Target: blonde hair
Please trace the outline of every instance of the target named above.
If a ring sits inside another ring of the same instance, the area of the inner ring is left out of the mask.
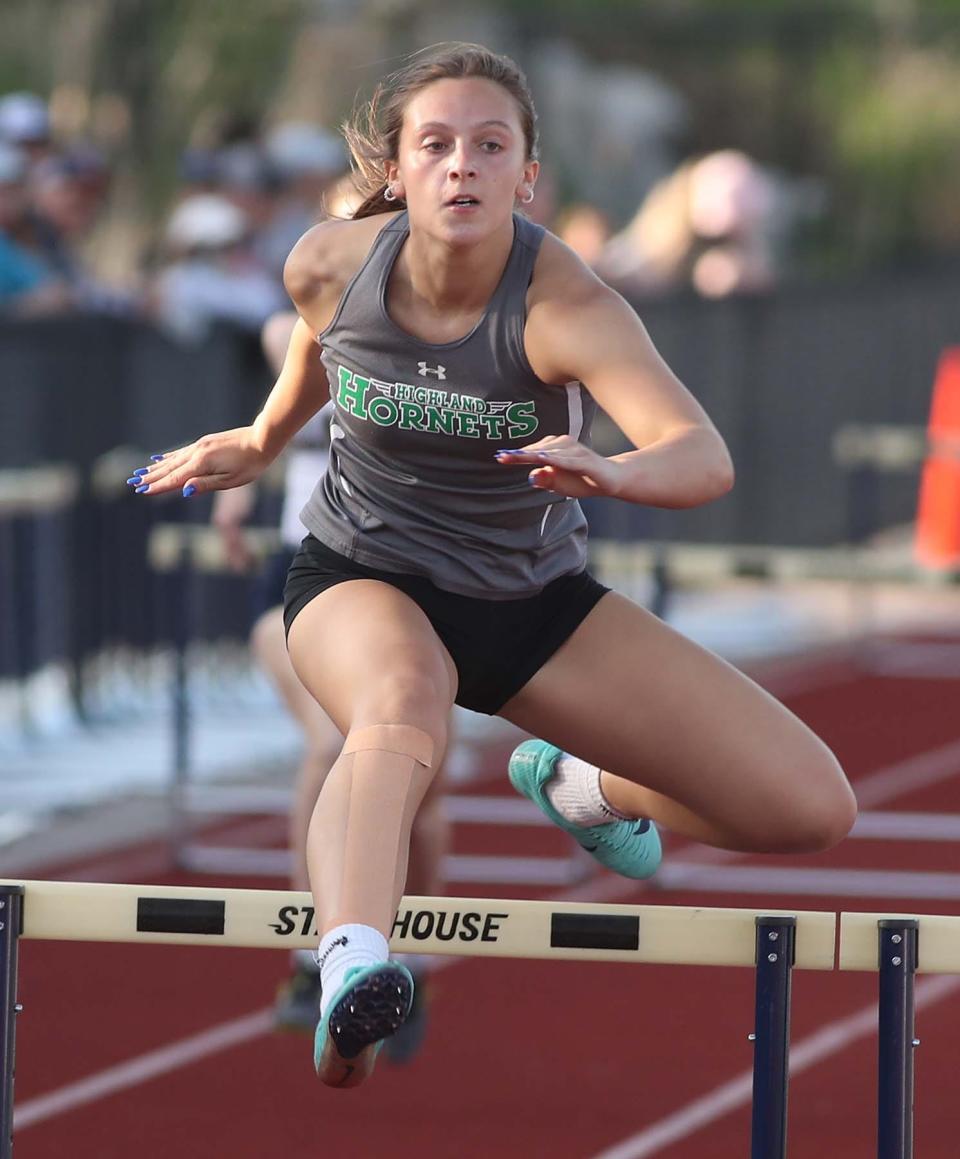
[[[408,63],[378,84],[370,100],[361,106],[342,128],[351,153],[355,183],[364,200],[352,215],[356,219],[395,210],[399,204],[386,199],[386,161],[396,161],[405,110],[410,100],[427,85],[442,79],[482,78],[498,84],[513,97],[517,105],[526,146],[527,161],[538,157],[537,115],[525,76],[513,60],[476,44],[456,43],[436,46],[410,59]]]

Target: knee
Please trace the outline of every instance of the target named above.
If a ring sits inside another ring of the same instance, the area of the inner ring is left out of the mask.
[[[384,675],[369,685],[363,704],[357,707],[352,724],[353,729],[372,724],[408,724],[429,733],[434,740],[437,751],[442,751],[447,738],[447,718],[450,710],[449,699],[430,676],[413,669]]]
[[[826,851],[837,845],[850,833],[857,816],[857,801],[839,766],[835,766],[835,774],[827,786],[822,785],[806,794],[789,812],[776,851],[788,853],[813,853]]]

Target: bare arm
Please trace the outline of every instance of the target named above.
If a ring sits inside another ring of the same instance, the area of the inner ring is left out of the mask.
[[[623,299],[563,252],[550,261],[542,290],[530,306],[526,335],[527,354],[537,376],[550,383],[581,382],[637,449],[605,459],[568,438],[542,440],[526,450],[538,467],[530,482],[569,495],[604,494],[647,505],[678,508],[698,505],[719,497],[732,486],[733,469],[725,444],[703,409],[661,359],[635,312]]]
[[[320,351],[311,328],[301,316],[293,329],[281,372],[259,415],[254,420],[253,429],[259,444],[272,461],[294,435],[329,399],[329,389],[325,370],[320,359]]]

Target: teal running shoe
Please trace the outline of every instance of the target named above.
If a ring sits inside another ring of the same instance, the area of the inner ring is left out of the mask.
[[[546,785],[553,776],[558,759],[565,754],[561,750],[541,740],[526,740],[515,749],[509,761],[508,770],[511,783],[518,792],[533,801],[552,822],[573,836],[582,847],[607,868],[629,878],[646,879],[656,872],[661,860],[661,843],[655,826],[648,819],[618,820],[591,826],[578,826],[568,821],[557,812],[546,795]]]
[[[364,1081],[372,1071],[383,1040],[393,1034],[409,1015],[413,1000],[414,984],[410,972],[400,963],[386,961],[367,968],[357,967],[347,971],[345,979],[316,1027],[314,1061],[318,1076],[326,1085],[343,1088],[355,1087]]]

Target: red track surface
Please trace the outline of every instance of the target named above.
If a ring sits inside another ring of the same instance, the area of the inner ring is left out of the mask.
[[[698,1126],[688,1109],[751,1067],[753,978],[750,970],[482,960],[451,961],[432,979],[429,1038],[418,1060],[402,1069],[381,1062],[370,1083],[355,1092],[330,1092],[313,1078],[309,1040],[263,1032],[202,1058],[187,1058],[162,1074],[49,1115],[16,1132],[16,1159],[168,1159],[249,1159],[390,1156],[394,1159],[484,1159],[515,1156],[589,1159],[668,1120],[680,1124],[669,1141],[621,1153],[667,1159],[737,1159],[749,1153],[749,1096],[728,1109],[708,1105]],[[287,963],[269,951],[25,942],[21,950],[17,1105],[28,1110],[39,1097],[267,1007]],[[787,700],[831,745],[857,783],[879,769],[954,741],[960,734],[956,680],[876,678],[833,664],[803,681],[807,689]],[[875,1154],[876,1034],[873,1030],[835,1046],[792,1078],[790,1102],[791,1159],[867,1159]],[[923,1159],[957,1159],[957,1094],[942,1076],[953,1075],[960,1030],[960,980],[918,1015],[916,1154]],[[960,913],[960,903],[837,897],[668,892],[627,888],[605,875],[580,890],[581,898],[690,905]],[[804,1040],[872,1005],[876,975],[797,972],[793,982],[793,1059],[802,1059]],[[957,848],[944,843],[849,841],[827,855],[795,859],[737,858],[736,863],[959,871]],[[164,871],[160,847],[143,848],[63,871],[64,877],[185,883],[190,879]],[[873,808],[960,813],[960,765],[931,788],[888,798]],[[513,852],[517,835],[485,829],[462,849]],[[528,852],[555,849],[562,836],[527,830],[520,843]],[[698,848],[673,843],[666,857],[688,860]],[[219,884],[277,887],[277,883],[242,879]],[[507,888],[503,894],[537,897],[536,890]]]

